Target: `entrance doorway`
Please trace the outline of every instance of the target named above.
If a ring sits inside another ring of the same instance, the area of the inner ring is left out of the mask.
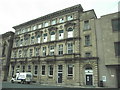
[[[62,83],[62,73],[58,73],[58,83]]]
[[[89,66],[88,65],[85,69],[85,79],[86,85],[93,85],[93,71],[91,67]]]
[[[63,75],[62,73],[63,67],[62,65],[58,65],[58,80],[57,78],[58,82],[58,83],[62,83],[62,79]]]
[[[92,82],[93,78],[92,80],[92,75],[86,75],[86,85],[92,85],[93,84]]]

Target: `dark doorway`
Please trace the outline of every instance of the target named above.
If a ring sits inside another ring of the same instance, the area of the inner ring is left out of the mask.
[[[58,73],[58,83],[62,83],[62,73]]]
[[[86,75],[86,85],[92,85],[93,84],[92,79],[92,75]]]

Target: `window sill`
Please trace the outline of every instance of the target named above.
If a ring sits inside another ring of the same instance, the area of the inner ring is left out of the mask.
[[[84,45],[84,47],[88,47],[93,45]]]
[[[53,75],[48,75],[49,78],[53,78]]]
[[[83,29],[83,31],[88,31],[92,29],[90,28],[86,29]]]
[[[67,76],[67,79],[73,79],[73,76]]]

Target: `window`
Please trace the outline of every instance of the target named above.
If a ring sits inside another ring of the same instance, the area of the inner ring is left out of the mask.
[[[48,26],[48,22],[45,22],[44,25],[46,28]]]
[[[50,76],[53,75],[53,65],[49,65],[49,69],[47,70],[49,70],[49,74]]]
[[[90,46],[90,35],[86,35],[85,38],[85,46]]]
[[[55,32],[53,31],[49,34],[51,34],[51,41],[55,40]]]
[[[85,57],[91,57],[91,53],[90,52],[86,52],[85,55]]]
[[[31,65],[28,65],[28,72],[31,72]]]
[[[23,46],[23,39],[21,39],[20,42],[20,46]]]
[[[62,39],[63,39],[64,35],[63,30],[59,30],[59,40]]]
[[[120,42],[115,42],[114,44],[115,50],[115,54],[116,56],[120,56]]]
[[[44,36],[43,42],[47,42],[47,33],[45,33]]]
[[[38,73],[38,66],[36,64],[34,67],[34,74],[37,75]]]
[[[68,43],[67,46],[67,50],[68,52],[66,53],[71,54],[73,53],[73,44],[72,43]]]
[[[22,68],[22,72],[25,72],[25,66],[23,64]]]
[[[55,25],[56,23],[56,19],[54,20],[52,20],[51,25]]]
[[[29,54],[31,58],[33,55],[33,49],[30,49],[30,54]]]
[[[113,19],[112,21],[112,25],[113,31],[120,31],[120,18],[116,19]]]
[[[31,29],[30,26],[29,28],[27,28],[28,33]]]
[[[64,21],[64,18],[60,18],[59,21],[61,23],[65,22]]]
[[[14,73],[14,66],[12,66],[12,72],[11,74],[13,77]]]
[[[68,66],[68,76],[73,76],[73,65],[71,64],[69,65]]]
[[[22,56],[22,52],[23,51],[19,50],[19,58],[23,57]]]
[[[16,40],[16,47],[19,46],[19,40]]]
[[[54,46],[50,46],[50,55],[54,55]]]
[[[62,68],[63,69],[62,65],[58,65],[58,72],[62,72]]]
[[[45,75],[45,65],[42,65],[42,75]]]
[[[68,21],[73,20],[73,16],[71,15],[66,17],[68,18],[67,19]]]
[[[40,35],[37,35],[36,40],[37,43],[40,43]]]
[[[39,56],[39,48],[34,49],[36,50],[35,55],[38,56]]]
[[[14,58],[18,57],[17,56],[17,51],[14,51]]]
[[[37,28],[36,24],[35,26],[33,26],[32,30],[36,30]]]
[[[86,30],[90,29],[89,22],[89,20],[85,21],[84,22],[84,30]]]
[[[24,57],[27,57],[27,50],[28,49],[24,50]]]
[[[42,28],[42,24],[39,24],[38,27],[38,29]]]
[[[62,44],[58,46],[58,55],[62,55],[63,53],[63,44]]]
[[[73,37],[73,29],[72,28],[68,28],[68,38]]]
[[[27,45],[28,45],[28,38],[25,38],[24,40],[24,44]]]
[[[34,42],[34,36],[32,36],[31,39],[31,44],[34,44],[35,40]]]
[[[46,56],[46,47],[43,47],[43,56]]]

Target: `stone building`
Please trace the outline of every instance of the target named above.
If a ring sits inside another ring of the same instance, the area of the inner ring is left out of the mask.
[[[84,11],[81,5],[76,5],[53,13],[38,18],[24,23],[13,27],[15,30],[15,34],[10,65],[9,75],[8,80],[17,72],[32,72],[34,81],[35,81],[41,84],[65,85],[76,85],[85,86],[87,85],[98,86],[99,81],[98,80],[98,58],[96,48],[97,50],[96,43],[96,34],[95,21],[97,18],[95,13],[94,10]]]
[[[107,15],[101,16],[101,18],[97,19],[96,24],[96,30],[97,34],[96,32],[97,40],[97,48],[99,60],[98,64],[99,66],[99,79],[103,81],[103,85],[106,87],[109,87],[114,88],[119,87],[120,89],[120,38],[119,40],[120,32],[120,16],[118,15],[120,12],[118,12],[116,13],[109,14]]]
[[[7,32],[1,35],[0,36],[0,64],[1,72],[0,70],[1,80],[2,80],[6,81],[9,73],[9,69],[10,61],[11,53],[13,44],[14,32],[10,32],[12,31],[8,32]]]

